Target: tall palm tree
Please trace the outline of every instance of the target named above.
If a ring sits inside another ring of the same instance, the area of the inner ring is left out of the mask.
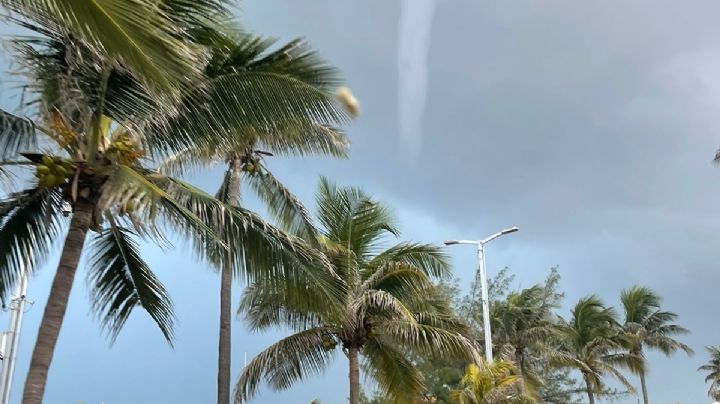
[[[708,395],[715,400],[720,400],[720,347],[707,346],[706,349],[710,356],[708,363],[699,367],[698,371],[708,372],[708,374],[705,379],[705,383],[710,383],[710,387],[708,391]]]
[[[674,323],[678,316],[674,313],[660,310],[661,299],[653,290],[643,287],[635,286],[621,292],[621,302],[623,306],[625,319],[623,327],[626,334],[629,338],[630,348],[630,353],[638,357],[644,357],[644,348],[657,350],[668,356],[680,350],[692,355],[693,350],[688,346],[674,339],[678,335],[688,334],[688,330]],[[649,404],[646,380],[646,368],[640,370],[639,375],[644,403]]]
[[[460,388],[451,392],[452,399],[459,404],[525,404],[536,403],[533,399],[522,394],[516,394],[523,377],[515,373],[517,369],[512,362],[503,360],[496,360],[490,363],[483,362],[479,365],[470,364],[460,383]]]
[[[24,394],[23,403],[41,403],[48,372],[80,256],[89,230],[97,231],[90,276],[94,308],[114,339],[133,307],[141,304],[158,324],[168,340],[172,338],[171,306],[164,290],[140,258],[134,237],[164,239],[163,230],[154,224],[157,216],[195,242],[201,252],[219,238],[233,243],[227,254],[250,274],[293,272],[292,256],[310,259],[316,256],[299,241],[268,225],[248,210],[229,207],[185,183],[148,168],[143,164],[188,148],[200,148],[210,143],[246,144],[248,133],[276,133],[294,122],[330,126],[343,120],[344,112],[311,87],[290,78],[245,72],[232,72],[205,79],[176,102],[156,96],[125,66],[43,20],[36,24],[26,21],[24,25],[39,34],[38,38],[18,40],[15,45],[28,77],[28,90],[33,96],[33,121],[5,113],[0,138],[4,153],[0,166],[34,168],[38,179],[28,189],[11,195],[0,203],[0,292],[3,298],[18,279],[22,261],[28,257],[32,269],[62,235],[63,211],[71,220],[32,357]],[[175,21],[188,42],[204,37],[206,20],[190,19],[192,3],[169,1],[161,3],[178,16]]]
[[[536,285],[518,292],[510,293],[505,300],[494,303],[491,314],[494,341],[501,345],[500,351],[511,350],[517,370],[521,377],[518,383],[520,389],[524,394],[528,390],[532,391],[541,384],[540,378],[529,366],[528,351],[547,340],[556,333],[557,328],[551,320],[551,313],[552,305],[548,302],[546,289],[541,285]]]
[[[438,299],[431,278],[447,275],[449,270],[445,255],[436,246],[403,242],[384,248],[385,237],[398,235],[392,216],[386,207],[356,188],[339,188],[322,178],[317,196],[318,220],[322,227],[316,241],[335,268],[335,280],[345,292],[339,297],[326,296],[309,284],[290,293],[280,292],[267,283],[256,283],[248,288],[242,297],[241,310],[246,312],[251,328],[257,330],[280,325],[288,326],[296,332],[274,344],[256,356],[244,369],[237,384],[236,401],[245,402],[254,395],[263,378],[273,389],[285,389],[298,380],[323,371],[333,358],[339,344],[349,361],[350,404],[358,404],[360,392],[360,356],[364,358],[364,370],[379,383],[383,394],[398,402],[411,402],[423,392],[422,377],[407,357],[408,352],[429,355],[454,355],[476,359],[475,351],[470,341],[462,335],[466,328],[450,314],[449,304]]]
[[[578,369],[581,373],[586,386],[589,403],[594,404],[595,400],[595,394],[602,392],[604,385],[603,376],[608,375],[613,376],[623,384],[630,392],[635,390],[617,367],[621,366],[636,371],[640,371],[643,365],[642,358],[624,352],[626,344],[619,332],[619,327],[614,310],[604,306],[597,296],[592,295],[579,300],[571,312],[571,317],[569,321],[560,320],[559,335],[556,346],[546,351],[551,365],[557,367],[566,367]]]
[[[216,196],[224,202],[236,207],[239,203],[241,185],[244,181],[266,205],[270,213],[296,235],[309,236],[314,228],[307,211],[292,193],[268,170],[263,158],[272,155],[288,155],[323,154],[339,157],[347,156],[348,143],[343,134],[336,129],[313,121],[291,121],[285,129],[276,133],[247,133],[245,144],[207,144],[200,148],[188,148],[169,157],[161,163],[161,171],[174,173],[204,165],[211,165],[219,161],[225,162],[227,167],[221,188]],[[327,64],[301,40],[295,40],[275,50],[270,50],[274,41],[226,30],[214,32],[216,39],[212,45],[211,61],[204,71],[208,77],[217,77],[229,72],[242,71],[258,74],[277,75],[306,84],[325,96],[328,102],[333,102],[334,97],[330,91],[340,82],[338,72]],[[220,297],[220,315],[217,382],[218,386],[218,404],[228,404],[230,399],[232,283],[233,272],[230,260],[223,265],[216,264],[221,274]]]

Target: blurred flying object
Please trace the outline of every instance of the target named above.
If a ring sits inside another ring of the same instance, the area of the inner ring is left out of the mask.
[[[427,62],[430,45],[430,37],[435,7],[435,0],[403,0],[399,25],[398,75],[399,87],[398,91],[399,113],[399,136],[400,148],[406,152],[404,156],[408,161],[412,161],[420,151],[422,144],[422,119],[425,108],[428,79],[428,69]]]
[[[351,90],[347,87],[342,86],[337,89],[336,94],[339,100],[353,118],[357,118],[359,114],[360,108],[359,102],[356,97],[352,94]]]

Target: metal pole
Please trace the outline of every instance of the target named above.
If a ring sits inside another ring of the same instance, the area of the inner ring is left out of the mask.
[[[483,312],[483,322],[485,345],[485,352],[486,360],[488,364],[492,362],[493,356],[492,350],[491,329],[489,309],[489,302],[484,253],[484,243],[478,241],[478,251],[479,269],[481,280],[481,288],[482,296],[481,296]]]
[[[2,372],[0,376],[0,388],[1,392],[0,399],[0,404],[9,404],[10,395],[19,339],[24,313],[26,299],[27,281],[27,271],[23,262],[22,272],[19,283],[16,288],[15,296],[10,304],[10,329],[5,334],[5,338],[6,346],[3,353],[2,368]]]
[[[493,357],[492,350],[491,329],[489,309],[489,301],[487,280],[485,264],[484,247],[485,244],[501,236],[518,231],[518,227],[512,227],[500,231],[482,240],[447,240],[443,243],[446,245],[469,244],[473,244],[477,246],[478,262],[478,273],[480,277],[482,297],[481,295],[483,310],[483,325],[485,340],[485,352],[487,362],[491,362]],[[475,295],[476,285],[473,289],[473,295]]]

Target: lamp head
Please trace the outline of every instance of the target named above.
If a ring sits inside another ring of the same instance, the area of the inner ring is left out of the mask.
[[[501,233],[502,234],[507,234],[519,231],[519,228],[515,226],[511,228],[503,230]]]
[[[443,243],[446,245],[446,246],[459,244],[460,243],[456,240],[448,240]]]

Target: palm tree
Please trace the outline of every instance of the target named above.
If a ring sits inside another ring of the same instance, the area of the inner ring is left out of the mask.
[[[500,351],[511,350],[517,370],[521,377],[518,382],[521,392],[526,393],[528,386],[532,392],[540,383],[540,377],[529,367],[528,351],[547,340],[556,333],[556,328],[550,319],[552,305],[548,302],[546,288],[538,284],[533,287],[509,294],[504,301],[495,302],[492,309],[491,316],[494,341],[501,345]]]
[[[143,166],[144,158],[157,159],[188,148],[200,148],[212,143],[237,144],[247,143],[247,133],[277,133],[293,122],[329,126],[342,120],[345,113],[310,86],[282,76],[233,71],[205,80],[173,104],[167,97],[155,97],[139,78],[115,59],[97,53],[95,49],[43,20],[40,25],[25,21],[25,26],[40,34],[38,38],[16,41],[15,47],[29,77],[27,89],[34,97],[34,120],[3,113],[4,126],[0,132],[0,143],[5,151],[0,166],[35,169],[37,180],[27,189],[10,195],[0,203],[0,292],[3,298],[17,280],[25,259],[33,269],[62,235],[63,212],[71,218],[58,267],[38,335],[25,387],[23,403],[41,403],[47,375],[81,253],[89,230],[97,231],[90,276],[94,309],[114,339],[134,306],[140,305],[150,313],[168,340],[172,341],[172,310],[165,291],[137,253],[137,237],[164,240],[163,231],[153,223],[158,216],[205,251],[205,246],[217,244],[216,239],[234,242],[232,246],[223,245],[234,262],[251,274],[294,272],[293,256],[309,260],[317,257],[298,240],[263,222],[259,217],[241,208],[231,209],[200,190]],[[174,7],[178,28],[185,26],[186,40],[203,39],[205,20],[188,18],[193,3],[168,1],[163,3],[167,11]]]
[[[451,392],[452,399],[459,404],[524,404],[536,402],[529,397],[516,393],[522,381],[522,376],[517,374],[517,370],[511,361],[496,360],[491,363],[482,362],[480,365],[470,364],[460,383],[460,388]]]
[[[689,330],[672,323],[678,318],[677,314],[660,310],[661,298],[653,291],[644,287],[636,286],[621,292],[621,300],[624,310],[625,320],[623,328],[629,338],[631,354],[638,357],[644,357],[644,348],[657,350],[668,356],[680,350],[692,355],[693,350],[688,346],[674,339],[675,336],[687,334]],[[642,369],[639,374],[644,403],[649,404],[645,374],[647,369]]]
[[[340,297],[325,296],[311,284],[283,293],[265,281],[251,285],[244,293],[241,304],[252,329],[257,330],[280,325],[288,326],[296,332],[274,344],[256,356],[244,369],[237,384],[236,401],[245,402],[254,395],[263,378],[273,389],[284,389],[307,376],[320,373],[327,367],[340,345],[349,362],[350,404],[358,404],[360,391],[360,355],[364,358],[363,369],[378,382],[383,394],[396,401],[409,402],[420,396],[423,390],[422,378],[408,358],[407,353],[477,357],[470,341],[462,335],[466,328],[450,314],[449,304],[439,299],[430,279],[447,275],[449,270],[445,255],[436,246],[403,242],[384,249],[384,240],[399,233],[387,208],[357,188],[339,188],[322,178],[317,196],[318,220],[322,227],[315,240],[333,265],[335,272],[334,279],[344,292]]]
[[[710,383],[710,387],[708,391],[708,395],[715,400],[720,400],[720,347],[708,346],[705,348],[710,355],[710,359],[707,364],[703,365],[698,368],[698,371],[709,372],[705,379],[705,383]]]
[[[275,178],[264,163],[263,156],[284,155],[326,154],[337,157],[347,157],[348,141],[337,129],[308,120],[289,122],[287,128],[277,133],[248,133],[244,144],[223,145],[214,143],[205,145],[201,148],[188,148],[167,158],[160,166],[162,171],[174,173],[204,165],[211,165],[218,161],[223,161],[228,165],[221,187],[216,196],[224,202],[238,207],[241,184],[245,181],[267,207],[270,213],[296,235],[309,236],[314,228],[308,213],[296,197]],[[337,71],[328,65],[301,40],[295,40],[273,51],[269,51],[274,41],[226,30],[216,32],[216,37],[222,40],[213,42],[211,62],[204,70],[209,77],[216,77],[235,71],[281,76],[303,83],[316,89],[319,94],[325,94],[329,103],[334,100],[330,92],[339,82]],[[220,315],[218,361],[218,404],[226,404],[230,401],[232,281],[233,275],[232,262],[228,260],[224,265],[216,264],[221,274],[220,297]]]
[[[605,307],[597,296],[592,295],[579,300],[571,312],[571,317],[569,321],[560,320],[559,333],[557,345],[546,351],[550,364],[555,367],[566,367],[578,369],[581,373],[586,385],[589,404],[595,404],[595,394],[603,391],[604,384],[603,377],[607,375],[613,376],[632,392],[634,388],[616,367],[622,366],[638,372],[642,369],[642,358],[623,352],[627,344],[620,334],[615,312],[612,308]]]

